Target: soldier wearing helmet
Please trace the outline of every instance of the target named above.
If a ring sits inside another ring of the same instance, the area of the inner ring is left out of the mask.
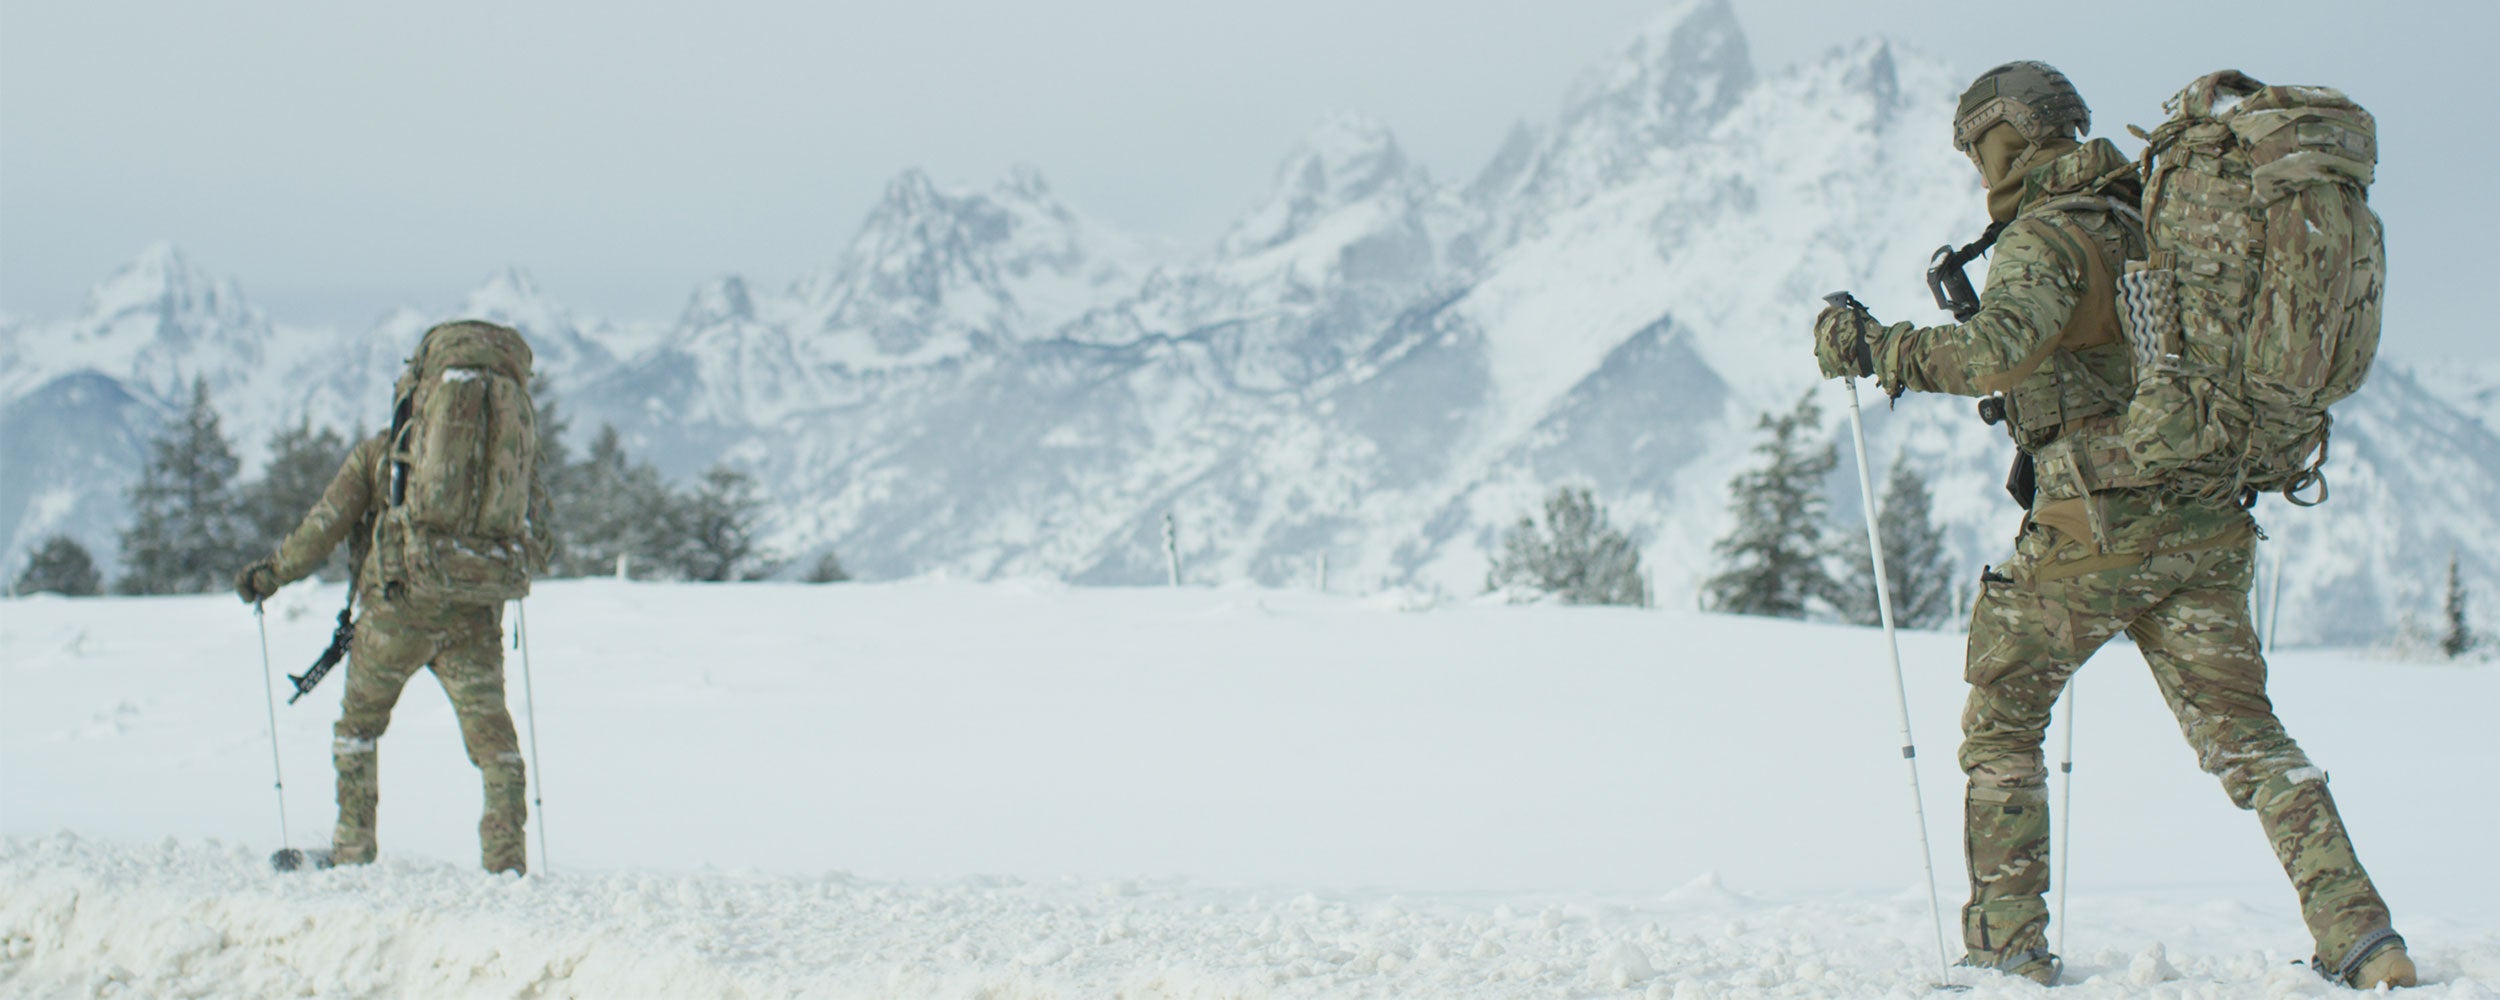
[[[1992,225],[1977,247],[1994,243],[1983,296],[1955,308],[1962,322],[1932,327],[1875,324],[1849,309],[1827,308],[1815,322],[1816,353],[1825,377],[1875,377],[1884,388],[1984,397],[1982,415],[2007,426],[2019,453],[2008,487],[2028,511],[2011,559],[1985,570],[1969,633],[1960,762],[1966,773],[1966,858],[1972,894],[1961,915],[1967,964],[2052,983],[2061,962],[2048,948],[2049,828],[2043,743],[2053,706],[2078,666],[2122,632],[2133,638],[2205,769],[2218,777],[2235,805],[2255,811],[2298,896],[2321,974],[2356,986],[2413,985],[2414,971],[2382,900],[2354,853],[2324,779],[2275,717],[2265,690],[2266,669],[2249,613],[2256,527],[2240,505],[2184,503],[2136,468],[2115,433],[2133,389],[2130,353],[2118,324],[2114,277],[2145,253],[2136,168],[2107,139],[2086,141],[2090,110],[2066,76],[2042,62],[2013,62],[1980,75],[1960,100],[1952,136],[1984,180]]]

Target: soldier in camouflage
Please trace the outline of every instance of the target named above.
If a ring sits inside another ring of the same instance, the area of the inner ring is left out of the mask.
[[[2011,560],[1985,572],[1969,632],[1961,764],[1967,775],[1966,854],[1972,897],[1963,911],[1966,963],[2051,984],[2061,967],[2046,945],[2049,835],[2043,741],[2055,702],[2082,661],[2122,631],[2135,640],[2204,769],[2218,777],[2235,805],[2255,811],[2299,898],[2321,974],[2355,986],[2413,985],[2414,971],[2384,903],[2354,853],[2320,769],[2305,756],[2274,715],[2265,689],[2266,668],[2248,610],[2256,528],[2245,508],[2181,501],[2136,470],[2114,435],[2132,389],[2130,353],[2117,324],[2113,276],[2144,251],[2135,167],[2106,140],[2078,141],[2089,129],[2088,110],[2067,79],[2046,64],[2019,61],[1982,74],[1959,103],[1954,138],[1985,180],[1995,246],[1979,311],[1962,323],[1918,329],[1908,322],[1877,326],[1851,310],[1828,309],[1816,320],[1816,352],[1826,377],[1874,377],[1887,389],[1998,397],[2021,456],[2012,487],[2030,509]]]
[[[331,861],[342,864],[368,863],[376,856],[377,746],[406,682],[420,669],[430,667],[453,704],[469,760],[482,772],[485,807],[479,826],[483,868],[497,872],[525,873],[525,773],[513,723],[504,701],[501,606],[424,600],[385,580],[370,558],[375,522],[389,495],[388,433],[359,442],[314,507],[272,555],[238,574],[237,593],[252,604],[314,571],[343,540],[350,543],[359,613],[349,656],[341,716],[333,728],[338,810]],[[531,505],[540,548],[545,549],[546,494],[533,475]]]

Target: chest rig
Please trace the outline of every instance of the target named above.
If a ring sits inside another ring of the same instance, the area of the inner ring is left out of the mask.
[[[2044,505],[2079,500],[2103,490],[2151,485],[2153,481],[2138,470],[2118,432],[2133,390],[2132,358],[2119,323],[2115,277],[2126,260],[2144,254],[2143,228],[2135,206],[2121,199],[2082,193],[2039,202],[2008,223],[1994,225],[1973,245],[1938,250],[1927,278],[1940,306],[1967,322],[1981,307],[1962,270],[2011,226],[2023,226],[2037,234],[2066,273],[2081,276],[2083,286],[2066,324],[2009,370],[1977,382],[1989,395],[1980,400],[1979,413],[1987,423],[2004,425],[2019,450],[2006,487],[2019,504],[2045,516]],[[2103,534],[2096,523],[2089,534]]]

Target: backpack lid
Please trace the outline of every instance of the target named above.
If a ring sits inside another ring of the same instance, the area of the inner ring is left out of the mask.
[[[2215,117],[2216,105],[2230,98],[2245,98],[2265,88],[2263,83],[2238,70],[2226,69],[2205,75],[2192,82],[2164,103],[2164,109],[2177,118],[2201,119]]]
[[[529,380],[534,357],[526,340],[512,328],[478,320],[459,320],[438,325],[428,330],[410,361],[409,374],[421,377],[450,368],[477,368],[491,370],[526,384]]]

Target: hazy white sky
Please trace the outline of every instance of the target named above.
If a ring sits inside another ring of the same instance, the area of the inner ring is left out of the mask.
[[[1333,110],[1356,108],[1388,122],[1414,157],[1446,180],[1471,176],[1514,120],[1550,117],[1572,79],[1672,0],[1177,3],[1172,0],[1065,0],[1046,4],[928,0],[912,4],[438,0],[410,5],[266,0],[0,0],[0,310],[37,319],[77,309],[85,290],[154,239],[169,239],[285,319],[358,324],[401,302],[444,305],[507,263],[528,268],[551,294],[593,313],[627,320],[671,317],[698,281],[732,271],[773,287],[832,260],[894,172],[920,165],[948,184],[986,184],[1017,162],[1034,163],[1075,206],[1115,226],[1191,248],[1206,244],[1257,195],[1288,146]],[[2199,5],[2103,0],[2087,25],[2056,20],[2075,5],[1943,0],[1734,0],[1764,73],[1860,37],[1884,35],[1974,72],[2010,58],[2046,58],[2078,80],[2105,136],[2157,120],[2159,99],[2198,73],[2229,64],[2269,80],[2340,85],[2380,115],[2384,165],[2373,197],[2391,229],[2390,348],[2415,357],[2489,353],[2488,310],[2466,299],[2480,285],[2500,202],[2488,165],[2500,122],[2489,70],[2500,5],[2482,0],[2271,0]]]

